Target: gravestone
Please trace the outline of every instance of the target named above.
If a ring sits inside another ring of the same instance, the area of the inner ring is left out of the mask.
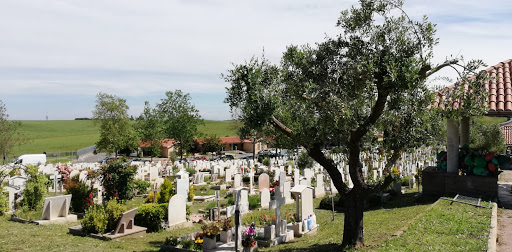
[[[53,224],[71,222],[77,221],[77,216],[69,213],[69,208],[71,201],[72,195],[68,194],[69,195],[63,195],[45,198],[43,206],[42,215],[42,219],[34,221],[36,223],[40,225]]]
[[[287,181],[286,183],[285,181],[284,188],[284,195],[286,204],[294,203],[293,202],[293,198],[292,200],[290,192],[291,188],[291,182]]]
[[[260,175],[258,179],[258,190],[261,192],[264,188],[269,189],[269,175],[266,173],[264,173]]]
[[[314,213],[313,208],[313,188],[309,186],[303,185],[299,185],[292,188],[291,191],[294,194],[296,203],[296,216],[298,216],[302,221],[310,215]]]
[[[168,224],[170,227],[176,225],[183,223],[187,221],[186,216],[186,209],[187,197],[180,194],[176,194],[170,199],[168,207]]]
[[[234,179],[233,188],[237,188],[242,187],[242,177],[240,173],[236,173],[238,174],[235,174]]]
[[[188,179],[177,179],[177,194],[184,195],[182,196],[188,197],[189,189],[189,183]]]
[[[296,168],[294,171],[294,186],[296,186],[300,184],[300,174],[299,169]]]
[[[194,177],[194,184],[203,184],[204,182],[204,174],[200,172],[199,172],[195,174]]]
[[[324,175],[322,174],[317,174],[316,179],[315,196],[317,198],[323,197],[325,195],[324,180]]]
[[[271,198],[270,193],[268,188],[263,188],[260,195],[261,199],[260,203],[262,208],[269,208],[269,203]]]

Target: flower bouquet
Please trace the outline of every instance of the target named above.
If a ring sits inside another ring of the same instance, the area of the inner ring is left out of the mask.
[[[256,236],[255,227],[255,222],[251,223],[250,227],[245,230],[244,233],[242,242],[242,246],[245,247],[252,247],[256,246],[256,242],[255,238]]]

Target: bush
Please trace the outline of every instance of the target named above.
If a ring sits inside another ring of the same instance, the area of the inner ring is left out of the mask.
[[[194,196],[194,191],[195,193],[194,186],[195,185],[189,185],[188,201],[189,201],[193,202]]]
[[[332,202],[330,197],[328,196],[330,195],[327,195],[323,197],[319,205],[319,209],[330,210],[332,210]],[[341,196],[342,195],[338,194],[334,196],[334,202],[335,210],[342,210],[342,209],[344,205],[342,199],[341,201]]]
[[[401,185],[404,186],[409,186],[409,182],[410,176],[406,176],[408,177],[402,177],[401,180]]]
[[[164,211],[164,215],[163,219],[165,220],[168,220],[168,203],[162,203],[157,205],[162,209],[163,213]]]
[[[309,156],[307,152],[303,151],[305,152],[301,152],[297,159],[297,165],[300,170],[302,170],[306,168],[310,168],[313,166],[314,160]]]
[[[67,193],[72,195],[71,202],[71,207],[73,210],[73,212],[81,213],[85,213],[86,208],[93,204],[93,200],[94,192],[86,183],[80,182],[77,175],[72,178],[67,179],[64,188],[66,189]]]
[[[135,217],[135,223],[140,226],[146,227],[148,232],[159,232],[162,228],[161,224],[165,214],[162,208],[156,204],[150,203],[148,204],[144,204],[139,207],[137,213]]]
[[[143,194],[147,192],[149,187],[150,187],[150,183],[147,181],[139,179],[135,179],[137,180],[134,180],[134,188],[137,192],[137,194]]]
[[[102,234],[106,232],[108,221],[104,208],[100,205],[94,205],[85,210],[84,218],[81,221],[82,228],[82,232],[85,234],[95,233],[98,234]]]
[[[157,202],[160,203],[168,203],[170,199],[174,194],[174,190],[172,182],[166,178],[164,181],[164,182],[160,187],[160,191],[158,195],[157,193]],[[159,194],[159,198],[158,196]]]
[[[192,177],[196,172],[197,171],[193,168],[186,168],[186,170],[189,174],[190,177]]]
[[[146,198],[145,202],[147,203],[151,203],[158,202],[158,200],[160,197],[160,192],[156,192],[156,200],[154,200],[154,192],[150,192]]]
[[[250,177],[248,176],[243,176],[242,181],[245,183],[250,183]]]
[[[234,197],[233,194],[232,194],[227,197],[228,199],[228,203],[226,204],[230,205],[234,205],[235,203]]]
[[[7,195],[3,192],[3,188],[0,187],[0,216],[4,215],[5,212],[9,211],[9,206],[8,199]]]
[[[262,164],[268,167],[270,166],[270,158],[269,157],[265,157],[263,160]]]
[[[249,205],[249,207],[251,210],[256,209],[259,207],[260,207],[260,203],[261,199],[259,195],[252,195],[248,197]]]
[[[127,211],[126,206],[120,203],[116,200],[112,200],[106,203],[105,211],[105,215],[107,219],[107,223],[106,230],[109,231],[116,229],[117,223],[122,214]]]
[[[38,168],[31,165],[27,165],[26,172],[28,176],[28,181],[27,179],[26,187],[23,192],[23,196],[22,205],[26,207],[29,210],[35,210],[41,208],[45,197],[47,193],[47,186],[51,183],[47,176],[43,174],[38,172]]]
[[[109,201],[114,198],[122,201],[129,200],[133,198],[133,194],[134,182],[133,184],[134,177],[137,171],[137,166],[130,166],[126,163],[119,161],[113,161],[101,167],[101,173],[102,177],[101,182],[105,192],[105,200]]]

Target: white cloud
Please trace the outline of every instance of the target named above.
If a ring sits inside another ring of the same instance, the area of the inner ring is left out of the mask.
[[[162,93],[167,90],[180,89],[186,92],[204,94],[210,93],[221,96],[226,85],[220,78],[220,74],[230,68],[232,62],[240,63],[254,55],[260,56],[264,47],[267,58],[277,63],[287,45],[320,42],[327,35],[334,35],[339,32],[335,25],[340,11],[348,8],[357,1],[322,0],[318,1],[294,0],[277,1],[163,0],[144,1],[134,0],[77,0],[57,1],[29,0],[1,0],[0,5],[0,96],[25,94],[40,95],[54,94],[71,95],[77,94],[93,96],[100,91],[117,94],[128,99]],[[511,25],[512,1],[441,0],[423,1],[407,0],[404,9],[416,21],[425,13],[437,26],[440,43],[435,50],[435,62],[442,62],[446,56],[462,54],[467,58],[479,58],[491,65],[512,57],[507,52],[512,36],[508,30]],[[200,113],[229,117],[220,97],[217,102],[208,107],[204,106]],[[443,71],[442,74],[454,77],[454,73]]]

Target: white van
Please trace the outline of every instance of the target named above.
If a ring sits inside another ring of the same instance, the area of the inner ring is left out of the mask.
[[[46,154],[24,154],[15,159],[13,163],[15,165],[29,165],[27,164],[34,165],[45,165],[46,163]]]

